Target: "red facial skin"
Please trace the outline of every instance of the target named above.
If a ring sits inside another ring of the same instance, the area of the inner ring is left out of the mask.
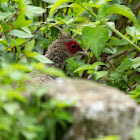
[[[82,51],[82,49],[78,43],[74,41],[69,41],[71,42],[66,43],[66,45],[70,53],[71,52],[73,54],[77,53],[78,51]]]

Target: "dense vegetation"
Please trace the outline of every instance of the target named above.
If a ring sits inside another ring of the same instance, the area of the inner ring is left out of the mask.
[[[21,94],[24,92],[30,92],[33,90],[22,81],[27,80],[27,73],[36,69],[40,70],[44,73],[50,74],[63,77],[67,76],[88,79],[118,88],[130,95],[140,104],[140,24],[140,4],[139,0],[56,0],[0,0],[0,108],[0,139],[5,140],[17,140],[21,139],[32,140],[43,140],[47,139],[52,140],[56,139],[56,124],[60,124],[64,130],[66,127],[66,122],[71,123],[73,119],[69,113],[64,110],[71,105],[68,101],[60,102],[54,99],[52,99],[47,102],[42,102],[42,97],[47,89],[41,89],[38,87],[34,90],[32,100],[28,100]],[[77,40],[81,47],[88,52],[89,56],[77,56],[67,60],[64,70],[66,74],[60,70],[44,66],[44,63],[50,63],[50,60],[43,56],[47,50],[48,46],[56,39],[59,31],[55,26],[59,26]],[[133,135],[134,140],[140,139],[138,128]],[[13,83],[23,84],[23,87],[12,87]],[[114,138],[109,136],[107,140]]]

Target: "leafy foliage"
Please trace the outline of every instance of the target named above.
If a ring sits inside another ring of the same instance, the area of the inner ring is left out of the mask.
[[[66,122],[70,123],[73,121],[72,117],[65,109],[74,104],[67,101],[61,102],[54,99],[48,100],[45,103],[42,99],[48,88],[42,89],[36,86],[34,91],[27,85],[23,82],[29,78],[26,74],[36,69],[47,74],[63,77],[69,76],[72,77],[85,78],[118,88],[129,94],[139,103],[140,99],[139,95],[140,91],[140,23],[139,0],[132,1],[128,0],[126,4],[125,1],[98,0],[19,0],[0,0],[0,108],[0,139],[11,139],[15,140],[22,139],[28,139],[33,140],[40,139],[42,140],[47,139],[52,140],[56,139],[56,126],[59,124],[62,128],[66,130]],[[67,60],[65,68],[66,74],[64,74],[61,70],[45,66],[45,63],[53,63],[44,56],[49,45],[57,38],[58,29],[53,26],[59,26],[75,38],[82,48],[86,50],[88,54],[88,57],[82,56],[77,56]],[[32,100],[28,100],[23,94],[25,92],[32,92]],[[136,131],[132,136],[134,140],[140,139],[138,131]],[[120,139],[117,137],[109,136],[101,139]],[[22,87],[13,87],[14,83],[22,84]]]
[[[98,58],[100,57],[101,53],[103,50],[105,46],[105,42],[108,40],[108,36],[109,32],[108,29],[97,26],[98,27],[88,27],[90,26],[86,27],[83,29],[82,35],[83,39],[87,41],[87,46],[88,44],[90,48],[94,55]]]
[[[137,23],[138,25],[137,20],[135,16],[131,10],[131,9],[123,5],[119,5],[115,4],[116,5],[111,5],[108,9],[108,15],[113,14],[120,14],[124,16],[125,16],[130,19],[137,25]]]

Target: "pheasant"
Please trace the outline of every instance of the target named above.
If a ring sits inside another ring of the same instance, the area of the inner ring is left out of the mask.
[[[50,59],[53,63],[49,64],[45,64],[48,66],[51,66],[56,67],[62,69],[63,69],[65,60],[76,55],[78,54],[76,53],[83,51],[79,44],[67,33],[61,30],[60,31],[57,41],[56,39],[50,46],[48,50],[45,55],[46,57]],[[35,82],[35,81],[39,81],[39,82],[41,85],[49,81],[54,79],[55,77],[50,75],[44,74],[41,73],[35,70],[36,71],[34,71],[29,74],[32,78],[32,81],[28,82],[31,84]]]
[[[78,53],[78,52],[83,51],[79,44],[67,33],[65,32],[61,32],[60,34],[59,32],[59,35],[58,39],[53,42],[50,46],[48,50],[45,55],[48,58],[53,61],[53,64],[50,65],[53,66],[63,69],[65,60],[73,56]]]

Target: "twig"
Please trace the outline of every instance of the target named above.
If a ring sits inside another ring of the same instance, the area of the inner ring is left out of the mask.
[[[48,22],[44,23],[34,31],[33,30],[32,35],[34,34],[41,28],[47,24],[49,23],[46,23]],[[31,42],[31,38],[29,39],[25,42],[21,48],[21,51],[30,40]]]
[[[46,13],[46,19],[48,17],[49,13],[49,7],[48,9],[49,3],[46,3],[47,8]]]
[[[138,14],[140,9],[140,3],[136,8],[135,16],[137,17]],[[131,26],[133,24],[132,20],[127,26]],[[126,32],[126,30],[124,30],[123,34],[127,33]],[[122,27],[124,25],[123,23]],[[133,0],[132,2],[134,3]]]
[[[114,70],[116,69],[114,65],[110,62],[108,58],[107,57],[107,61]]]
[[[116,54],[112,55],[108,57],[109,61],[110,59],[114,59],[114,58],[119,56],[128,52],[129,51],[124,51],[120,52]],[[135,51],[137,49],[133,49],[130,51]]]
[[[133,57],[135,58],[140,56],[140,52],[136,52],[135,56]]]
[[[118,29],[118,30],[122,28],[122,26],[120,27],[118,27],[121,20],[124,16],[120,15],[120,16],[116,24],[116,29]],[[129,2],[129,0],[127,0],[125,5],[127,6]],[[123,19],[126,21],[122,21],[125,23],[127,20],[127,18]],[[122,25],[124,25],[123,23]]]
[[[20,58],[19,56],[16,62],[17,63],[21,58],[25,56],[25,53],[23,53],[23,54]]]
[[[113,65],[117,63],[124,57],[130,53],[136,50],[134,49],[130,50],[129,50],[124,54],[117,59],[113,62]],[[112,67],[111,66],[106,69],[108,70]]]
[[[8,23],[13,19],[13,18],[19,14],[19,10],[17,9],[15,14],[7,21],[5,22]]]
[[[119,18],[117,21],[116,25],[116,29],[119,29],[119,24],[121,20],[123,17],[121,14]]]
[[[121,56],[113,62],[113,65],[117,63],[124,57],[135,50],[136,49],[133,49],[126,52],[126,53]],[[108,72],[105,76],[105,77],[108,76],[111,71],[111,66],[110,66],[107,68]]]
[[[8,21],[5,22],[8,23],[15,17],[19,14],[19,10],[17,9],[15,14],[13,15],[12,16]],[[5,32],[0,35],[0,37],[2,37],[2,35],[6,34],[8,31]],[[0,29],[0,31],[3,27],[3,25]]]
[[[41,17],[39,15],[38,19],[39,23],[41,21]],[[39,8],[39,0],[37,0],[37,5]]]
[[[37,121],[36,124],[37,125],[41,123],[47,115],[46,111],[42,111],[40,114],[40,116],[39,116]]]
[[[89,64],[92,64],[97,61],[97,58],[94,56],[93,56],[90,61]],[[81,76],[81,77],[86,78],[87,78],[87,70],[83,71],[82,75]]]
[[[69,7],[67,7],[65,15],[67,15],[69,10]],[[70,2],[67,4],[70,5],[72,3]]]
[[[48,9],[49,3],[46,3],[46,20],[48,18],[49,14],[49,7]],[[43,54],[44,56],[47,50],[47,48],[44,48],[43,50]],[[47,31],[48,33],[48,30]],[[44,37],[45,37],[45,36],[44,35]]]
[[[124,19],[121,25],[118,29],[118,30],[122,30],[124,27],[125,24],[126,26],[126,23],[128,19],[129,18],[124,17]]]
[[[138,84],[139,83],[136,83],[134,84],[130,87],[127,89],[126,93],[127,93],[135,89]]]
[[[45,22],[45,14],[44,12],[42,16],[43,18],[43,22]],[[44,8],[44,2],[42,0],[42,8]],[[43,34],[43,38],[47,37],[46,36],[44,32]]]

